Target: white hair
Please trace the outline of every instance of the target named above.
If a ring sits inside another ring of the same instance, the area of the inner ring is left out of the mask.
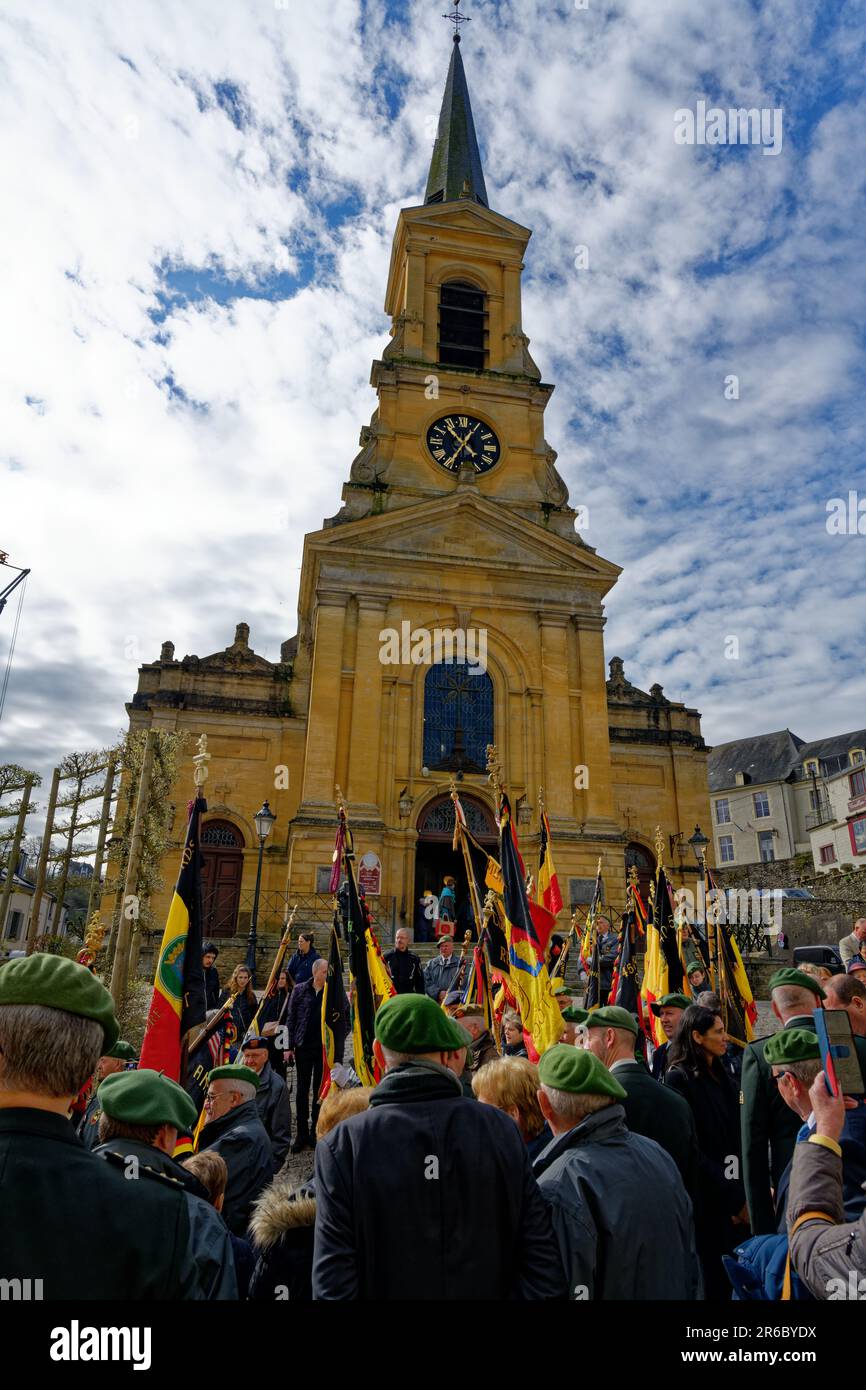
[[[568,1092],[542,1083],[541,1088],[557,1116],[565,1120],[577,1123],[589,1115],[614,1104],[613,1096]]]
[[[257,1088],[250,1082],[243,1080],[236,1080],[232,1079],[230,1086],[230,1091],[241,1097],[241,1103],[254,1099],[257,1093]]]

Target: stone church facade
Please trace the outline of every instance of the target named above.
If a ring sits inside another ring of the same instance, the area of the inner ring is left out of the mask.
[[[660,824],[675,870],[696,823],[709,830],[706,754],[698,712],[668,700],[659,685],[644,693],[626,681],[621,660],[604,661],[604,603],[621,570],[582,541],[543,421],[553,387],[541,381],[522,323],[521,274],[530,231],[489,207],[459,46],[455,42],[424,203],[399,213],[384,304],[392,319],[391,340],[371,370],[378,401],[343,489],[341,508],[304,542],[296,635],[283,644],[279,664],[255,655],[244,623],[223,653],[177,660],[171,642],[142,670],[128,710],[132,727],[182,729],[209,736],[206,931],[229,935],[241,928],[259,850],[252,817],[266,797],[278,818],[264,854],[264,898],[308,902],[325,892],[335,831],[335,786],[344,793],[359,855],[371,854],[369,886],[384,929],[413,923],[418,896],[461,868],[451,854],[449,784],[453,776],[478,837],[494,844],[494,803],[485,772],[484,747],[495,742],[528,864],[536,860],[540,787],[552,825],[555,858],[566,901],[583,897],[601,856],[608,899],[623,902],[626,862],[650,863],[655,826]],[[177,858],[173,847],[164,860],[165,902],[153,904],[159,918],[169,899]],[[176,803],[185,805],[192,762],[178,785]]]

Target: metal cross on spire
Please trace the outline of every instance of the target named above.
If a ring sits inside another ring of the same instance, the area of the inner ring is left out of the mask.
[[[460,0],[454,0],[454,8],[453,13],[442,16],[454,25],[454,29],[453,42],[460,44],[460,26],[466,22],[470,22],[471,18],[462,14],[459,9]]]

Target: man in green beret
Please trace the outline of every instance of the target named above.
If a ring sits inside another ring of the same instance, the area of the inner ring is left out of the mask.
[[[780,1096],[764,1054],[766,1036],[747,1044],[744,1050],[741,1077],[741,1122],[743,1175],[753,1235],[776,1232],[776,1220],[773,1193],[791,1159],[799,1126],[798,1119]],[[813,1013],[824,997],[820,983],[813,977],[791,967],[777,970],[768,983],[773,1012],[782,1028],[794,1027],[814,1030]]]
[[[662,1081],[666,1070],[669,1044],[675,1035],[684,1011],[692,1001],[685,995],[678,993],[667,993],[649,1004],[651,1011],[659,1020],[667,1041],[654,1048],[651,1059],[651,1074],[654,1079]]]
[[[563,1030],[559,1038],[560,1043],[574,1045],[577,1041],[579,1028],[586,1023],[590,1015],[588,1010],[580,1008],[569,1002],[568,1006],[562,1009]]]
[[[816,1129],[810,1088],[823,1067],[817,1035],[811,1028],[788,1027],[771,1036],[764,1045],[764,1057],[771,1070],[779,1095],[801,1122],[794,1144],[807,1142]],[[866,1194],[863,1190],[866,1174],[866,1112],[862,1100],[856,1109],[847,1111],[839,1142],[842,1160],[843,1200],[846,1221],[856,1221],[866,1207]],[[789,1162],[782,1174],[774,1195],[777,1229],[784,1233],[786,1226],[786,1211],[792,1162]]]
[[[77,1133],[87,1149],[95,1149],[99,1143],[99,1121],[103,1112],[98,1099],[98,1090],[103,1080],[109,1076],[126,1070],[131,1063],[137,1062],[137,1056],[131,1044],[124,1040],[119,1039],[105,1056],[99,1058],[94,1074],[90,1098],[79,1123]]]
[[[558,1043],[543,1054],[538,1065],[540,1106],[554,1137],[532,1165],[541,1191],[550,1208],[572,1299],[646,1300],[651,1299],[693,1300],[701,1293],[701,1274],[695,1246],[692,1206],[679,1173],[667,1153],[651,1139],[632,1133],[625,1123],[625,1088],[592,1051]]]
[[[403,994],[385,1001],[376,1014],[375,1059],[385,1074],[370,1099],[370,1109],[346,1119],[317,1143],[315,1160],[316,1212],[312,1297],[318,1300],[552,1300],[564,1294],[564,1278],[550,1219],[532,1175],[526,1149],[514,1120],[497,1109],[464,1097],[458,1076],[471,1036],[427,995]]]
[[[587,1048],[608,1068],[625,1092],[623,1105],[629,1130],[653,1140],[670,1154],[677,1166],[689,1196],[694,1196],[698,1159],[697,1135],[691,1108],[682,1096],[653,1078],[645,1064],[636,1058],[634,1049],[640,1028],[635,1015],[618,1006],[608,1006],[591,1013],[587,1019]]]
[[[205,1105],[206,1120],[199,1137],[199,1150],[212,1148],[223,1157],[229,1171],[222,1214],[230,1231],[237,1236],[245,1236],[253,1204],[273,1177],[273,1161],[270,1140],[258,1113],[256,1097],[260,1082],[257,1072],[245,1065],[235,1063],[210,1070]]]
[[[182,1190],[162,1192],[151,1182],[129,1182],[121,1170],[84,1149],[69,1120],[70,1108],[101,1057],[108,1055],[118,1038],[118,1029],[109,992],[88,969],[67,959],[39,953],[0,968],[0,1212],[0,1276],[7,1281],[40,1280],[40,1296],[46,1300],[134,1300],[200,1298],[204,1297],[190,1249],[190,1222]]]
[[[190,1225],[190,1244],[205,1299],[234,1300],[239,1298],[233,1251],[229,1231],[222,1217],[214,1209],[202,1184],[172,1158],[179,1132],[193,1132],[197,1121],[197,1110],[184,1088],[160,1073],[149,1069],[118,1073],[105,1079],[100,1088],[101,1117],[99,1124],[100,1143],[94,1153],[120,1169],[128,1181],[150,1182],[166,1202],[179,1189],[184,1191]]]

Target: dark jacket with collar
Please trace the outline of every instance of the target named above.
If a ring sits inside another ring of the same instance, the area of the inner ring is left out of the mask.
[[[384,960],[398,994],[411,993],[423,994],[426,992],[424,975],[420,957],[408,950],[400,951],[395,948],[384,955]]]
[[[251,1099],[204,1125],[200,1136],[199,1149],[211,1148],[222,1156],[228,1168],[227,1186],[222,1214],[229,1229],[237,1235],[245,1235],[253,1203],[273,1177],[273,1160],[270,1141],[259,1117],[255,1099]]]
[[[160,1175],[184,1193],[190,1224],[190,1249],[198,1271],[204,1297],[213,1300],[238,1300],[239,1292],[230,1234],[222,1217],[210,1203],[206,1191],[194,1175],[160,1150],[141,1141],[124,1138],[113,1138],[96,1149],[97,1156],[118,1161],[125,1173],[130,1171],[130,1159],[135,1159],[139,1182],[144,1174]]]
[[[125,1178],[122,1166],[105,1160],[84,1148],[68,1119],[51,1112],[26,1108],[0,1109],[0,1275],[6,1279],[41,1279],[43,1300],[154,1300],[201,1299],[205,1298],[190,1250],[190,1222],[184,1193],[154,1176],[135,1183]]]
[[[463,1097],[457,1077],[438,1064],[418,1060],[390,1070],[371,1097],[370,1109],[344,1121],[317,1144],[315,1165],[316,1213],[313,1296],[322,1300],[405,1300],[552,1299],[564,1296],[563,1273],[548,1214],[540,1196],[519,1131],[506,1114]]]
[[[316,991],[311,978],[303,984],[296,986],[290,995],[287,1016],[288,1048],[293,1051],[301,1048],[312,1049],[321,1046],[321,1014],[324,990]]]
[[[311,979],[313,965],[315,961],[322,958],[312,943],[307,953],[303,955],[298,950],[291,956],[286,967],[295,986],[305,983]]]
[[[543,1196],[549,1204],[572,1298],[636,1300],[661,1299],[692,1300],[699,1296],[701,1281],[696,1251],[691,1202],[671,1157],[655,1141],[628,1131],[623,1105],[614,1104],[592,1114],[567,1133],[553,1140],[532,1165]]]
[[[288,1153],[291,1142],[291,1107],[288,1090],[285,1082],[267,1062],[259,1077],[259,1087],[255,1099],[259,1116],[270,1139],[275,1173],[281,1167]]]
[[[448,992],[452,988],[461,964],[460,957],[454,953],[448,958],[438,955],[429,960],[424,969],[424,976],[425,992],[431,997],[438,1002],[439,994],[443,991]]]
[[[615,1064],[612,1074],[628,1094],[623,1103],[629,1130],[654,1140],[674,1159],[688,1193],[693,1197],[695,1192],[697,1161],[697,1140],[694,1120],[688,1104],[681,1096],[652,1077],[644,1064],[635,1060]]]
[[[218,1007],[220,1000],[221,986],[218,971],[215,965],[203,968],[205,988],[205,1002],[206,1010],[209,1011]]]

